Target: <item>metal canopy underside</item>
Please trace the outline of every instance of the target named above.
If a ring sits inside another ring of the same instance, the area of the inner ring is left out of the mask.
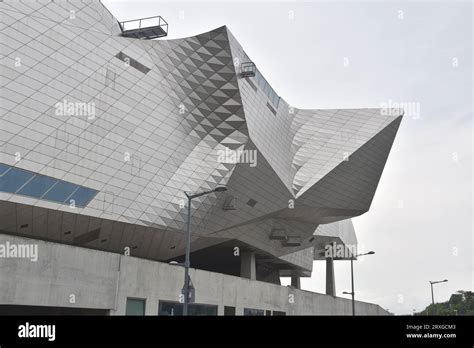
[[[155,26],[151,27],[143,28],[128,30],[122,32],[122,36],[125,37],[141,39],[153,39],[167,36],[167,32],[160,26]]]

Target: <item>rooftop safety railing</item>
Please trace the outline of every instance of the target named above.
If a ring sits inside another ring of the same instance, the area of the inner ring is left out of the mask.
[[[168,23],[160,16],[153,16],[155,17],[150,17],[120,22],[120,24],[122,31],[122,36],[143,39],[152,39],[166,36],[168,33]]]
[[[244,78],[252,77],[253,80],[261,91],[265,94],[274,108],[272,112],[278,110],[279,102],[280,102],[280,98],[260,72],[253,62],[252,62],[244,51],[244,61],[241,65],[240,70],[240,76]]]
[[[241,76],[245,78],[252,77],[254,77],[256,72],[256,67],[254,63],[252,62],[245,62],[241,63]]]

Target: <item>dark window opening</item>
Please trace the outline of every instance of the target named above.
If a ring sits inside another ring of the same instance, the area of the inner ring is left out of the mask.
[[[270,111],[276,116],[276,110],[270,105],[271,104],[267,102],[267,104],[266,104]]]
[[[251,206],[252,208],[256,206],[255,205],[257,204],[257,201],[253,199],[249,199],[247,203],[247,205]]]
[[[247,81],[247,83],[251,86],[254,91],[257,91],[257,87],[255,85],[251,80],[250,78],[245,78],[245,81]]]
[[[116,57],[124,62],[128,64],[134,68],[145,74],[147,74],[151,69],[147,67],[141,63],[120,51],[115,57]]]
[[[126,315],[135,316],[144,316],[145,314],[146,301],[145,299],[133,298],[128,298],[127,296],[126,305]]]
[[[224,316],[235,316],[236,314],[236,308],[231,306],[224,306]]]
[[[263,316],[264,314],[264,310],[258,309],[248,308],[244,308],[244,316]]]
[[[166,301],[159,301],[158,315],[163,316],[179,316],[183,315],[183,304],[178,302]],[[188,315],[193,316],[217,316],[218,307],[217,305],[201,304],[192,303],[188,305]]]

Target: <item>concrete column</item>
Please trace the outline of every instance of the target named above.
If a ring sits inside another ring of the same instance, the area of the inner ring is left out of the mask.
[[[243,251],[240,256],[241,262],[241,271],[240,273],[241,277],[247,278],[251,280],[256,280],[256,269],[255,252]]]
[[[333,259],[331,258],[326,258],[326,293],[327,295],[336,296],[335,280],[334,271],[334,266]]]
[[[301,289],[300,278],[299,276],[292,276],[291,279],[291,286],[297,289]]]

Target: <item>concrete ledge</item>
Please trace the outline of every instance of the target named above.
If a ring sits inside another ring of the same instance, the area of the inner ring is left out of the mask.
[[[0,244],[33,244],[38,246],[38,260],[34,262],[26,258],[0,258],[0,304],[87,308],[92,309],[109,309],[111,315],[125,315],[126,297],[146,298],[146,315],[157,315],[159,300],[178,301],[184,278],[184,270],[178,266],[100,251],[32,239],[0,234]],[[245,308],[282,311],[289,315],[351,315],[351,300],[238,277],[200,270],[192,269],[190,274],[196,290],[196,303],[218,305],[218,315],[224,314],[224,306],[236,307],[236,315],[242,315]],[[361,315],[385,315],[390,314],[377,305],[356,301],[356,314]],[[71,302],[71,295],[74,295],[75,302]]]

